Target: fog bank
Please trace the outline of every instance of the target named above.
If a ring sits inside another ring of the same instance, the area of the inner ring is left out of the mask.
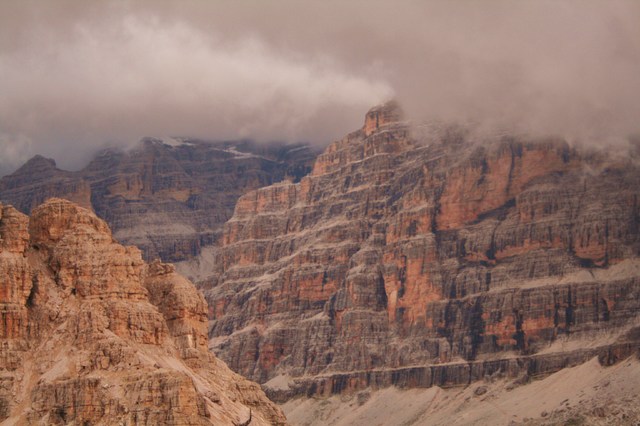
[[[253,138],[261,141],[286,140],[325,144],[360,126],[364,112],[372,105],[396,96],[413,120],[473,121],[535,133],[556,134],[572,139],[604,144],[622,140],[640,127],[640,3],[633,1],[496,1],[470,2],[406,1],[391,2],[197,1],[16,2],[0,1],[0,175],[10,171],[36,153],[54,157],[63,168],[78,168],[98,147],[130,145],[143,136],[187,136],[211,139]]]

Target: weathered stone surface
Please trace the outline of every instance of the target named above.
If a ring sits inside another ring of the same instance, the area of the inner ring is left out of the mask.
[[[105,151],[97,155],[89,165],[79,172],[68,172],[56,168],[55,161],[36,156],[14,173],[0,179],[0,201],[13,205],[25,214],[52,196],[70,200],[84,207],[93,208],[97,215],[108,223],[118,241],[128,245],[135,245],[143,251],[143,258],[175,262],[194,259],[206,247],[214,247],[220,235],[223,223],[231,217],[236,200],[245,192],[285,179],[296,181],[308,172],[315,154],[310,148],[300,145],[278,145],[262,146],[246,142],[210,143],[189,140],[179,144],[158,139],[144,139],[137,148],[128,152]]]
[[[65,200],[51,199],[35,209],[30,219],[11,207],[0,205],[0,308],[2,316],[0,331],[0,418],[12,424],[165,424],[171,425],[240,424],[251,416],[253,424],[284,424],[286,420],[278,408],[268,400],[258,386],[232,372],[209,352],[206,344],[207,304],[193,285],[173,271],[173,266],[157,262],[147,266],[138,248],[121,246],[114,240],[106,223],[87,210]]]
[[[419,425],[442,426],[454,425],[475,426],[516,425],[636,425],[640,420],[640,407],[636,402],[640,387],[640,360],[634,355],[612,366],[601,366],[596,357],[575,367],[567,366],[559,371],[534,378],[524,373],[516,378],[508,376],[508,372],[496,372],[468,385],[449,387],[433,386],[428,388],[388,387],[381,389],[369,389],[350,394],[344,393],[322,398],[295,398],[282,405],[292,425],[323,426],[328,424],[336,426],[401,425]]]
[[[622,158],[571,147],[559,139],[532,140],[502,136],[482,137],[456,127],[433,128],[420,134],[400,120],[401,114],[393,103],[367,113],[365,127],[330,145],[317,159],[311,174],[297,183],[282,183],[253,191],[239,198],[233,217],[225,224],[217,275],[202,286],[209,305],[211,348],[235,370],[268,386],[289,376],[292,388],[306,394],[340,391],[339,378],[383,375],[382,384],[395,384],[392,371],[425,371],[441,364],[448,384],[469,381],[469,365],[495,359],[562,356],[567,345],[576,350],[595,341],[605,350],[640,319],[640,245],[638,197],[640,193],[640,167],[635,157]],[[521,370],[539,371],[523,362],[516,365]]]
[[[368,388],[374,390],[394,386],[400,388],[416,388],[464,386],[476,381],[498,376],[504,378],[542,377],[568,367],[579,365],[597,356],[602,365],[619,362],[632,355],[640,355],[637,340],[595,348],[583,349],[552,354],[510,357],[501,359],[440,364],[392,369],[381,369],[319,375],[312,378],[292,379],[286,389],[266,387],[267,395],[275,401],[284,402],[295,396],[303,395],[313,397],[344,393],[354,394],[358,390]]]
[[[0,179],[0,201],[10,204],[22,212],[28,214],[32,209],[41,204],[48,198],[61,195],[77,204],[87,208],[91,208],[91,191],[89,183],[79,178],[76,173],[64,171],[57,168],[54,160],[45,158],[37,154],[11,175]]]

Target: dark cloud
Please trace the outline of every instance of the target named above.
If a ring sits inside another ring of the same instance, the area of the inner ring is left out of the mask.
[[[327,143],[359,125],[368,107],[395,95],[414,119],[469,121],[602,143],[624,138],[639,127],[640,111],[640,3],[633,1],[540,1],[426,2],[331,1],[317,2],[283,1],[94,1],[6,1],[0,4],[0,175],[36,153],[52,156],[64,167],[77,167],[98,147],[109,145],[127,146],[143,136],[183,135],[215,139],[249,137],[262,140],[285,139]]]

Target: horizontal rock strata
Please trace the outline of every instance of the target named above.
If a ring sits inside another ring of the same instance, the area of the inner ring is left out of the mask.
[[[606,366],[619,362],[632,355],[640,356],[640,350],[637,340],[598,347],[556,353],[525,356],[517,356],[493,360],[458,362],[392,369],[381,369],[340,373],[330,373],[309,378],[295,378],[284,386],[270,386],[269,381],[265,387],[268,397],[277,402],[285,402],[296,396],[317,397],[327,397],[331,395],[344,393],[353,394],[360,390],[369,389],[374,390],[394,386],[400,388],[417,388],[465,386],[477,381],[495,378],[523,378],[527,380],[548,375],[569,367],[579,365],[596,357],[601,364]]]
[[[379,374],[383,384],[395,384],[393,372],[414,368],[429,371],[439,365],[461,365],[460,373],[443,366],[452,383],[466,383],[468,366],[496,359],[544,360],[546,356],[564,356],[562,342],[579,347],[595,339],[604,350],[640,321],[640,232],[640,170],[637,153],[623,158],[569,146],[561,140],[485,135],[454,126],[409,127],[394,103],[369,111],[363,128],[330,145],[316,160],[312,173],[297,183],[280,183],[251,192],[239,198],[233,217],[225,224],[217,275],[203,286],[209,306],[211,348],[236,371],[269,387],[285,379],[302,394],[342,390],[335,380]],[[523,360],[522,370],[537,373],[553,369],[531,367]]]
[[[231,371],[207,350],[207,303],[190,282],[176,274],[172,265],[159,263],[145,264],[138,248],[121,246],[114,240],[106,223],[87,210],[65,200],[52,199],[33,210],[31,219],[10,206],[0,205],[0,359],[0,420],[12,424],[117,424],[143,425],[156,424],[178,425],[241,424],[251,417],[251,424],[284,424],[286,420],[278,408],[269,401],[259,387]]]
[[[94,211],[109,224],[117,240],[123,244],[134,245],[141,249],[146,260],[159,259],[170,262],[186,261],[197,257],[205,247],[214,247],[220,236],[223,223],[231,217],[237,198],[248,191],[286,179],[294,181],[309,172],[315,153],[304,145],[276,145],[262,146],[246,142],[210,143],[187,140],[166,140],[147,138],[140,142],[139,147],[127,152],[109,150],[99,153],[88,166],[77,172],[69,172],[58,169],[54,161],[37,155],[14,173],[0,179],[0,201],[12,205],[25,214],[51,197],[65,198]]]

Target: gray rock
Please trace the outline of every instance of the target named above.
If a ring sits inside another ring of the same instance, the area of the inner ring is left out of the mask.
[[[622,333],[640,314],[639,221],[640,169],[636,158],[622,160],[570,147],[560,139],[531,140],[497,137],[482,145],[474,144],[461,128],[440,128],[419,139],[398,114],[376,112],[363,128],[332,144],[316,161],[313,172],[298,183],[277,184],[240,196],[233,217],[225,224],[215,276],[203,287],[210,309],[212,349],[235,370],[262,383],[281,373],[297,378],[297,391],[288,390],[286,399],[296,394],[321,395],[394,385],[401,387],[462,385],[497,373],[513,378],[546,374],[599,356],[604,364],[617,362],[636,350],[639,337]],[[588,349],[569,352],[547,350],[557,339],[589,343],[603,335],[610,339]]]

